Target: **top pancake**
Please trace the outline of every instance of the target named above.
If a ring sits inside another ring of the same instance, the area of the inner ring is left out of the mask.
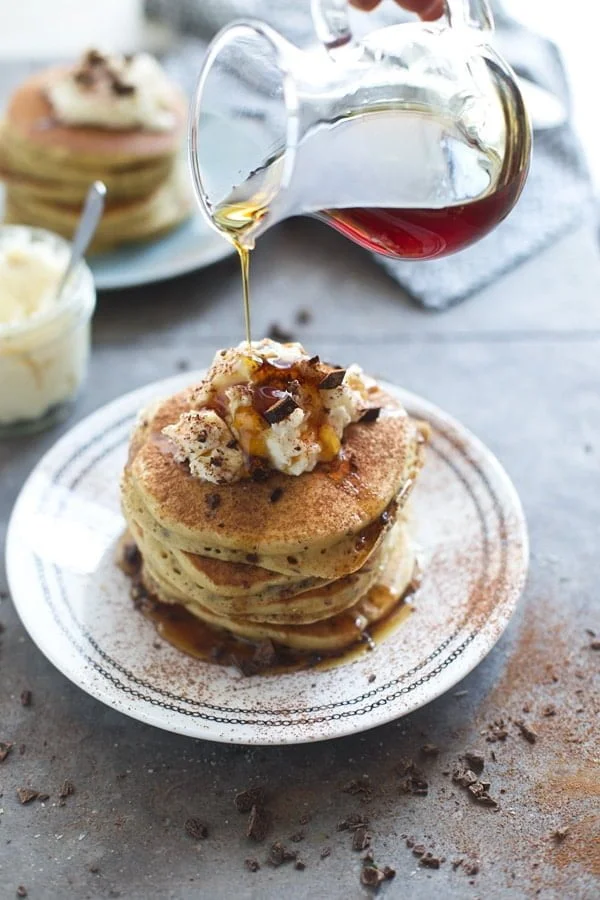
[[[172,87],[172,110],[176,119],[176,125],[169,131],[152,131],[139,128],[124,130],[114,130],[90,126],[73,126],[63,125],[54,118],[53,109],[44,92],[53,81],[62,76],[72,68],[63,66],[45,70],[35,74],[21,84],[11,97],[5,117],[7,128],[16,130],[21,138],[51,152],[61,152],[67,156],[77,156],[80,165],[85,157],[96,163],[104,159],[110,162],[158,157],[176,152],[185,124],[187,113],[187,102],[176,86]]]
[[[372,395],[372,403],[383,408],[376,422],[352,424],[345,430],[342,459],[332,464],[318,466],[312,471],[296,477],[273,471],[265,481],[242,480],[232,484],[217,485],[192,477],[186,465],[175,462],[171,442],[161,434],[162,427],[177,421],[181,413],[192,409],[192,390],[188,389],[159,403],[137,427],[132,439],[125,478],[132,479],[145,504],[162,528],[196,542],[242,550],[249,549],[270,554],[283,554],[310,548],[331,546],[347,536],[355,534],[379,517],[396,495],[412,483],[421,465],[421,436],[417,426],[393,398],[380,390]],[[271,499],[275,487],[283,491],[276,503]],[[220,497],[215,509],[215,494]]]

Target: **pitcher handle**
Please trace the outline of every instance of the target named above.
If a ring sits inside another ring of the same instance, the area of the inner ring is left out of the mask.
[[[354,40],[349,22],[348,9],[348,0],[311,0],[311,11],[316,33],[330,55],[334,58],[338,49],[354,44]],[[450,27],[467,27],[485,31],[493,31],[494,25],[492,13],[487,0],[444,0],[445,14]]]

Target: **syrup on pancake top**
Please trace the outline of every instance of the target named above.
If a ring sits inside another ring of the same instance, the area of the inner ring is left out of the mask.
[[[219,351],[204,380],[142,412],[132,436],[129,457],[122,479],[122,507],[138,552],[128,551],[136,561],[135,592],[153,600],[146,608],[158,623],[159,631],[188,652],[223,662],[258,653],[267,641],[281,664],[283,654],[300,653],[304,659],[339,653],[367,637],[374,625],[394,611],[414,580],[415,558],[405,504],[423,462],[424,429],[357,366],[337,367],[308,354],[300,344],[265,340]],[[228,649],[215,654],[215,644]]]

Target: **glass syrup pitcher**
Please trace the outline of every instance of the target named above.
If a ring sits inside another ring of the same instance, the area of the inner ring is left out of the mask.
[[[494,24],[486,0],[446,0],[444,18],[435,23],[411,22],[377,29],[358,42],[350,32],[346,0],[312,0],[312,15],[321,46],[301,51],[268,26],[257,21],[237,21],[219,32],[209,47],[193,101],[190,129],[190,155],[195,191],[210,223],[240,248],[253,248],[256,237],[275,223],[295,214],[314,214],[362,246],[393,258],[429,259],[460,250],[488,233],[511,211],[523,188],[531,153],[531,127],[513,71],[489,44]]]

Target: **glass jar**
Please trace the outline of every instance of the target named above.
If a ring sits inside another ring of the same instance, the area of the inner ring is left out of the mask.
[[[95,285],[89,267],[83,261],[70,278],[59,299],[34,312],[23,320],[12,323],[0,320],[0,437],[38,431],[64,419],[68,414],[87,374],[90,346],[90,324],[96,301]],[[0,227],[0,267],[3,253],[17,247],[31,262],[31,279],[35,278],[36,252],[54,258],[61,274],[65,271],[70,255],[70,243],[57,235],[40,228],[7,225]],[[0,270],[0,293],[2,289],[2,274]]]

